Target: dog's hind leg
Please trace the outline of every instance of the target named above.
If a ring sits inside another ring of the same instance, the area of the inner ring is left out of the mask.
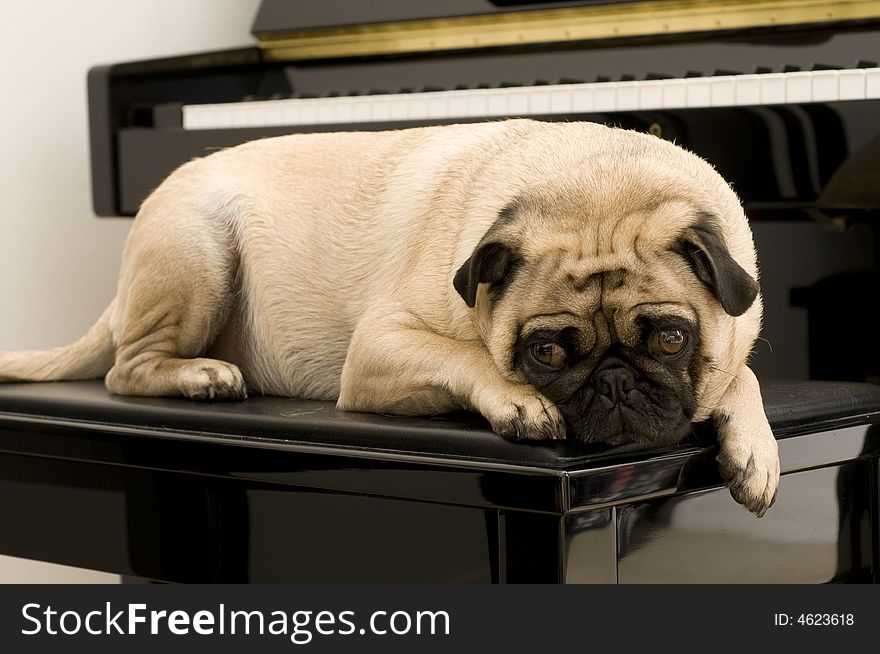
[[[145,203],[134,224],[124,255],[115,310],[111,323],[116,349],[114,365],[105,378],[107,389],[116,394],[150,396],[182,396],[199,400],[245,398],[246,389],[241,370],[234,364],[202,356],[226,324],[234,292],[237,258],[224,215],[206,210],[180,189],[160,187]]]

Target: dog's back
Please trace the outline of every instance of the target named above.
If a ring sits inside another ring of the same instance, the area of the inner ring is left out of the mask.
[[[350,335],[366,303],[393,284],[407,265],[404,242],[420,236],[412,221],[443,205],[435,180],[449,178],[487,150],[479,146],[499,138],[526,120],[395,131],[290,135],[251,142],[186,163],[168,177],[144,202],[135,220],[124,251],[116,299],[84,338],[72,345],[44,351],[0,352],[0,381],[41,381],[99,378],[108,373],[124,351],[153,333],[157,342],[169,337],[187,358],[208,354],[239,365],[250,385],[261,392],[327,399],[338,397],[340,376]],[[241,380],[229,378],[228,383],[243,390]],[[130,387],[121,383],[115,390],[126,393]],[[167,310],[176,303],[186,311]],[[459,231],[450,225],[450,239]]]

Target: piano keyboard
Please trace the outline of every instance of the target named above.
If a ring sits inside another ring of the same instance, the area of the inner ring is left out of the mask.
[[[183,127],[188,130],[402,121],[613,112],[622,111],[791,104],[872,99],[880,98],[880,68],[841,69],[755,74],[744,74],[650,80],[564,84],[374,95],[249,101],[221,104],[197,104],[183,106]]]

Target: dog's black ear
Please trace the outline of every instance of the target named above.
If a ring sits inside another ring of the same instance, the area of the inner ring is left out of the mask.
[[[492,293],[496,297],[503,288],[505,282],[519,258],[514,248],[503,242],[484,238],[476,248],[470,258],[459,268],[454,277],[453,282],[454,287],[470,308],[475,306],[478,285],[482,283],[490,284]]]
[[[497,300],[511,279],[514,272],[522,261],[518,245],[520,239],[517,226],[525,202],[524,198],[516,198],[499,211],[497,219],[483,236],[471,255],[456,272],[453,281],[453,286],[469,307],[474,308],[476,301],[478,287],[480,283],[490,284],[489,292],[492,299]]]
[[[684,233],[673,249],[681,254],[690,265],[695,275],[711,290],[727,314],[734,316],[740,316],[753,305],[759,291],[759,284],[732,257],[725,244],[716,220],[712,216],[704,215]]]

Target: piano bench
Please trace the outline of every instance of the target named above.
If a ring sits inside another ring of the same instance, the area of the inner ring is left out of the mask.
[[[779,441],[783,475],[776,503],[760,520],[735,503],[718,479],[712,430],[700,425],[686,442],[674,447],[586,447],[573,442],[509,443],[491,433],[482,418],[466,414],[417,419],[337,412],[331,403],[260,397],[232,403],[199,404],[183,400],[112,397],[98,381],[0,386],[0,553],[116,573],[129,577],[174,582],[801,582],[876,581],[878,568],[878,456],[880,452],[880,387],[851,383],[791,382],[763,384],[767,413]]]

